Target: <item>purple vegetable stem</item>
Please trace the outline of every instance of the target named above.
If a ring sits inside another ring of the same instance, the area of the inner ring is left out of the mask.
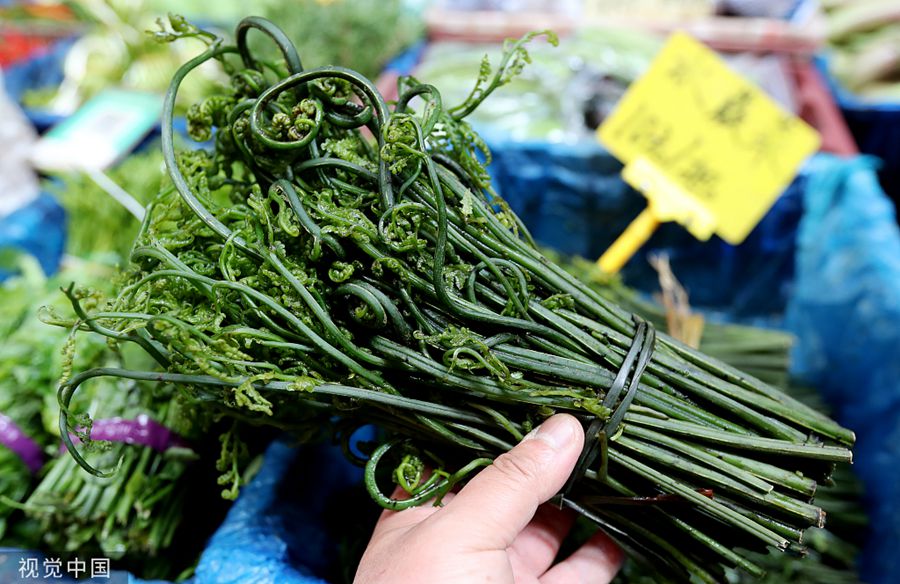
[[[32,474],[37,473],[43,465],[43,454],[40,445],[29,437],[7,416],[0,412],[0,444],[6,447],[16,454],[28,468]]]
[[[92,440],[115,442],[144,446],[162,452],[172,447],[188,447],[187,443],[181,436],[159,423],[155,421],[145,414],[141,414],[134,419],[124,419],[120,417],[105,419],[93,420],[91,435]],[[78,440],[73,436],[73,442]]]

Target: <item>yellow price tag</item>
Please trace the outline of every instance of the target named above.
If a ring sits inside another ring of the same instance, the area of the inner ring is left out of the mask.
[[[623,178],[648,198],[648,209],[641,218],[643,229],[627,231],[610,249],[599,262],[605,271],[616,272],[652,233],[656,221],[678,221],[700,240],[707,240],[714,232],[733,245],[743,241],[794,178],[801,163],[819,148],[820,138],[815,130],[779,106],[757,87],[734,72],[710,49],[683,33],[674,33],[646,73],[631,86],[609,118],[598,129],[598,139],[625,164]]]

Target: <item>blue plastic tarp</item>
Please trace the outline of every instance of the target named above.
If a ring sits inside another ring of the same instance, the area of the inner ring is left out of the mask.
[[[844,160],[831,157],[818,158],[804,196],[805,211],[798,232],[796,280],[787,315],[788,328],[799,338],[794,357],[794,373],[814,385],[832,405],[838,420],[856,432],[855,471],[865,484],[865,502],[871,525],[871,532],[859,565],[866,582],[873,584],[895,583],[900,572],[900,557],[895,550],[900,537],[900,238],[894,208],[879,187],[872,158]]]
[[[60,204],[49,194],[43,193],[34,200],[0,219],[0,250],[13,250],[30,254],[36,258],[46,274],[50,275],[57,271],[63,254],[66,234],[65,213]],[[0,268],[0,281],[10,276],[10,272]]]
[[[350,570],[350,579],[356,566],[347,561],[354,551],[347,546],[353,543],[363,545],[373,526],[379,511],[362,487],[362,469],[349,463],[337,446],[325,445],[292,448],[286,439],[272,444],[266,453],[262,470],[243,490],[221,526],[212,537],[199,562],[192,584],[321,584],[343,580],[341,570]],[[368,439],[370,430],[361,430],[355,439]],[[354,517],[348,524],[346,517]]]

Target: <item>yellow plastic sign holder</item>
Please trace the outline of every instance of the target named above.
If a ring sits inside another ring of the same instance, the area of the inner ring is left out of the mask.
[[[674,33],[644,75],[631,86],[610,117],[598,128],[598,139],[625,164],[623,179],[646,196],[649,204],[597,262],[606,273],[616,273],[651,236],[660,222],[677,221],[704,242],[715,233],[731,244],[743,242],[795,176],[801,163],[819,148],[820,138],[814,129],[779,106],[760,89],[731,70],[714,52],[684,33]]]

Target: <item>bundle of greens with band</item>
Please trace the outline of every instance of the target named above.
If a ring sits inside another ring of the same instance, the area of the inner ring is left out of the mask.
[[[185,502],[191,487],[191,466],[197,456],[177,430],[186,427],[186,419],[170,389],[164,386],[144,388],[110,379],[107,384],[97,384],[79,396],[80,408],[90,413],[68,438],[80,447],[79,456],[84,456],[94,464],[117,467],[110,477],[94,476],[83,471],[77,460],[63,451],[49,462],[40,481],[21,507],[26,517],[34,522],[42,535],[38,544],[41,548],[61,552],[88,552],[117,560],[117,565],[149,578],[167,578],[177,574],[168,561],[174,555],[169,550],[186,513]]]
[[[103,291],[110,292],[112,271],[107,267],[70,258],[61,273],[48,279],[32,257],[20,256],[20,275],[3,284],[4,301],[0,314],[0,526],[0,545],[44,550],[59,554],[71,552],[102,554],[143,577],[172,577],[196,559],[201,543],[221,514],[221,502],[200,507],[210,520],[184,530],[184,518],[197,519],[185,508],[187,497],[204,500],[215,481],[212,461],[207,472],[194,462],[201,453],[214,460],[214,445],[196,438],[210,421],[190,408],[171,387],[151,385],[144,388],[109,377],[81,392],[72,407],[91,414],[77,421],[66,439],[76,444],[95,465],[119,467],[111,477],[91,476],[65,451],[58,427],[59,411],[55,389],[72,371],[106,366],[147,368],[153,360],[143,352],[125,346],[122,352],[111,350],[102,336],[79,339],[77,351],[71,329],[80,324],[60,315],[72,304],[59,286],[74,279],[97,287],[91,293],[79,292],[79,302],[90,308]],[[186,530],[198,537],[194,546],[185,541],[176,551],[171,544]],[[227,448],[222,459],[233,461]]]
[[[58,289],[60,280],[46,277],[35,259],[25,254],[16,256],[17,275],[2,284],[4,302],[0,306],[0,470],[0,544],[26,546],[35,545],[37,534],[14,515],[35,485],[52,453],[55,438],[46,426],[46,404],[55,405],[54,393],[61,371],[63,358],[61,353],[66,344],[66,331],[47,326],[38,319],[38,308],[52,303],[59,307],[69,304]],[[84,368],[103,364],[97,358],[106,348],[102,338],[86,339],[75,367]],[[78,278],[91,283],[94,277],[88,269],[69,269],[64,277]]]
[[[367,78],[339,66],[305,69],[290,40],[269,22],[251,17],[240,22],[232,45],[175,17],[156,35],[164,41],[188,36],[207,40],[208,51],[185,64],[172,81],[164,109],[163,152],[173,185],[150,204],[120,290],[105,306],[89,310],[71,295],[81,326],[118,344],[138,344],[158,363],[144,370],[106,368],[75,373],[59,390],[63,426],[78,426],[70,402],[87,381],[108,376],[169,384],[214,414],[309,435],[330,427],[345,442],[361,424],[379,423],[389,434],[365,462],[367,487],[377,503],[392,510],[433,502],[520,440],[530,429],[557,411],[581,417],[589,438],[579,464],[557,502],[591,518],[633,554],[663,568],[677,580],[720,581],[727,566],[758,574],[763,571],[740,550],[776,549],[803,552],[803,530],[824,523],[823,511],[811,503],[817,480],[828,476],[834,463],[849,460],[854,434],[771,386],[659,333],[547,259],[506,204],[493,193],[485,166],[491,155],[464,118],[529,62],[525,44],[540,34],[509,42],[497,68],[485,61],[472,91],[464,103],[446,108],[437,89],[410,77],[399,80],[399,100],[390,107]],[[231,85],[191,108],[188,128],[196,140],[214,139],[214,149],[176,152],[172,143],[173,107],[180,82],[195,68],[215,59],[231,77]],[[276,63],[259,60],[247,46],[248,36],[263,33],[283,56]],[[402,501],[386,496],[388,475],[410,494]]]

